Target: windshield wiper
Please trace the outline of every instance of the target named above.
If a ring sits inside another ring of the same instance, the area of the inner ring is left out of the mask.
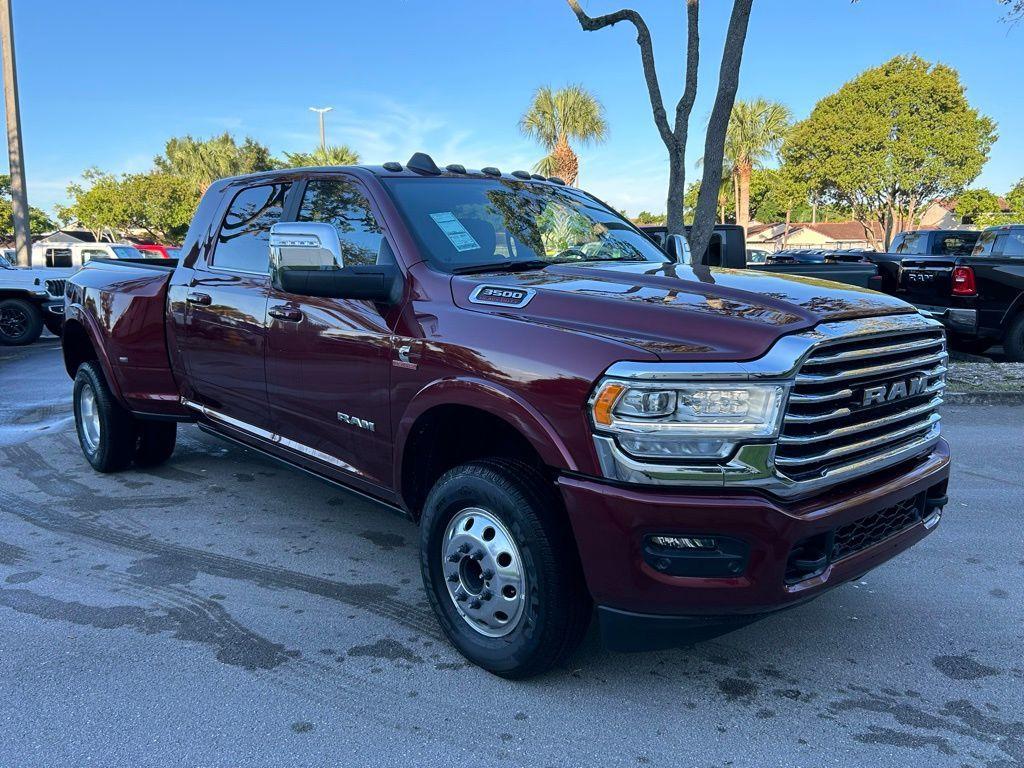
[[[555,262],[544,259],[531,259],[485,264],[480,264],[457,267],[451,270],[453,274],[467,274],[493,272],[503,272],[526,271],[543,269]]]

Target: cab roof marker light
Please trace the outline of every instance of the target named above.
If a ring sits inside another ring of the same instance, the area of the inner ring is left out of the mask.
[[[529,172],[521,170],[516,170],[511,173],[511,175],[521,179],[530,179],[531,175]]]
[[[491,166],[481,168],[481,172],[487,175],[496,177],[500,177],[503,173],[498,168]]]
[[[547,181],[558,185],[565,186],[565,181],[559,177],[555,176],[547,176]]]
[[[464,165],[458,164],[453,163],[446,166],[446,170],[453,173],[462,174],[468,173]]]
[[[398,172],[402,171],[402,166],[400,163],[393,161],[389,161],[384,163],[382,167],[386,170],[393,172]]]

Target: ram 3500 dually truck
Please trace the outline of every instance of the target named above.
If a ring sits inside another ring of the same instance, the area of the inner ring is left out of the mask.
[[[186,237],[180,262],[171,266],[93,261],[72,278],[67,289],[63,355],[74,382],[74,415],[84,455],[99,472],[165,461],[174,449],[176,422],[186,421],[401,510],[419,524],[425,589],[444,632],[468,659],[506,678],[534,675],[565,659],[582,637],[596,605],[605,642],[614,649],[666,646],[712,635],[813,597],[865,573],[914,544],[936,526],[945,502],[950,459],[939,429],[946,356],[943,328],[900,300],[863,289],[762,273],[676,264],[613,208],[555,178],[435,163],[419,152],[406,164],[283,170],[218,181],[205,193]]]

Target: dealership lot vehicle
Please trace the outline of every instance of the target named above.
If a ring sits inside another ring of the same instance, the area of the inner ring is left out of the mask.
[[[737,628],[768,612],[802,603],[885,562],[934,530],[945,504],[950,453],[938,430],[946,357],[942,327],[901,301],[869,291],[743,271],[677,265],[615,211],[581,191],[523,172],[441,170],[424,154],[401,166],[286,170],[222,180],[207,190],[174,268],[122,261],[92,262],[69,281],[63,349],[74,392],[77,431],[86,459],[100,472],[159,465],[174,451],[177,421],[187,421],[394,506],[420,523],[422,572],[427,595],[448,638],[473,662],[502,676],[525,677],[551,668],[579,645],[595,603],[605,642],[615,649],[664,646]]]
[[[1021,747],[1019,626],[1024,619],[1024,567],[1018,566],[1022,487],[1016,467],[1017,435],[1005,425],[1024,421],[1022,408],[946,408],[943,429],[958,455],[947,512],[935,535],[856,582],[716,640],[677,650],[627,655],[606,652],[592,631],[572,660],[530,685],[511,684],[468,665],[448,643],[424,598],[417,565],[418,534],[415,525],[360,497],[185,425],[171,463],[113,476],[95,473],[81,460],[59,345],[52,339],[27,347],[0,347],[0,619],[0,680],[14,705],[4,710],[4,763],[24,768],[91,762],[97,765],[308,766],[314,765],[449,766],[455,754],[469,762],[503,765],[676,766],[682,753],[699,749],[699,765],[750,767],[798,765],[956,768],[1012,764]]]
[[[897,295],[915,304],[924,312],[940,320],[947,327],[951,346],[967,352],[980,353],[1001,342],[1007,359],[1018,362],[1024,361],[1024,225],[989,227],[981,234],[969,255],[961,250],[947,255],[915,256],[901,259]],[[971,235],[978,233],[957,233]]]
[[[180,256],[180,248],[153,243],[136,243],[134,247],[145,257],[157,258],[178,259]]]
[[[63,293],[66,280],[74,271],[70,269],[22,268],[14,266],[7,254],[0,254],[0,345],[24,345],[33,343],[38,339],[44,327],[56,335],[60,335],[64,309]]]

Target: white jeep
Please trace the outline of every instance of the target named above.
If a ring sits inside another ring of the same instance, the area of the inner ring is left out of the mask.
[[[38,339],[44,327],[56,335],[60,336],[64,313],[64,291],[66,280],[78,268],[24,268],[13,266],[13,249],[3,249],[0,253],[0,345],[29,345]]]

